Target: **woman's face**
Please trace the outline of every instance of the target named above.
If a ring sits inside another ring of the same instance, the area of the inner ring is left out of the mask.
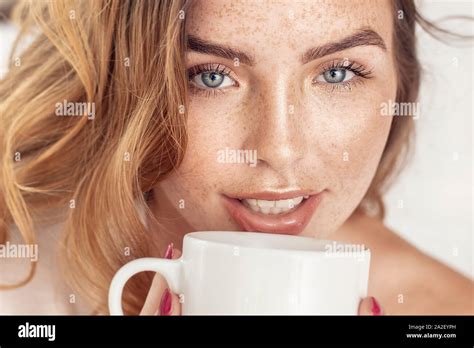
[[[391,117],[380,115],[381,104],[395,99],[396,79],[392,50],[393,15],[389,2],[357,1],[273,1],[208,0],[196,1],[187,14],[186,30],[189,36],[189,48],[185,55],[190,80],[188,114],[189,143],[182,165],[170,176],[155,188],[156,215],[168,231],[179,234],[200,230],[241,230],[295,234],[321,237],[332,233],[344,223],[361,201],[376,171],[391,126]]]

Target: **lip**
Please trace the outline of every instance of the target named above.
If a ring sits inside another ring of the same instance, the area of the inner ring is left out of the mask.
[[[297,191],[282,193],[266,192],[262,192],[239,196],[231,196],[224,195],[224,205],[235,222],[239,225],[241,229],[250,232],[258,232],[297,235],[301,233],[309,222],[320,203],[323,197],[324,190],[315,194],[308,191]],[[262,213],[253,211],[245,206],[240,200],[246,198],[250,198],[266,200],[278,200],[294,198],[299,196],[311,196],[301,203],[293,210],[285,214],[271,215],[266,215]]]

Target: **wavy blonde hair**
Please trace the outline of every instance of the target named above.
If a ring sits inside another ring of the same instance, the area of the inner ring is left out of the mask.
[[[140,216],[141,209],[151,216],[143,195],[181,163],[186,147],[186,114],[181,112],[186,105],[187,83],[184,61],[184,52],[186,47],[185,14],[190,1],[104,0],[85,1],[63,0],[22,2],[14,9],[14,17],[21,29],[15,47],[26,37],[33,35],[32,42],[16,59],[17,47],[12,55],[10,70],[0,83],[0,242],[6,242],[10,225],[16,225],[25,243],[36,243],[35,229],[43,223],[51,223],[53,218],[64,222],[63,239],[60,249],[65,276],[71,286],[87,299],[96,313],[108,313],[106,305],[109,282],[118,268],[133,258],[156,255],[153,243]],[[404,20],[394,19],[394,49],[398,70],[397,101],[411,102],[417,99],[420,70],[416,56],[414,27],[418,17],[413,1],[393,1],[395,11],[404,10]],[[389,136],[379,167],[368,191],[358,210],[366,211],[369,206],[381,219],[384,215],[382,195],[388,184],[400,168],[413,136],[413,121],[411,117],[400,117],[393,120]],[[124,293],[124,308],[126,313],[138,313],[143,305],[152,276],[144,272],[129,281]],[[96,111],[94,121],[84,117],[58,117],[55,113],[55,104],[63,101],[95,103]],[[11,289],[28,283],[34,275],[36,263],[32,263],[29,275],[18,284],[1,284],[0,289]]]

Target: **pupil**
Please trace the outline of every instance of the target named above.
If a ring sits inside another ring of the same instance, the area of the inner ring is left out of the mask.
[[[343,69],[340,69],[335,68],[328,70],[324,75],[325,80],[329,83],[338,83],[343,81],[345,77],[346,73],[347,72]]]
[[[214,72],[207,72],[209,73],[204,73],[201,78],[203,83],[208,87],[213,88],[215,88],[222,84],[224,78],[222,74]]]

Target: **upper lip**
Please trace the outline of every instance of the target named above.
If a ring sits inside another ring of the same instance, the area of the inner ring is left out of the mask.
[[[234,194],[226,194],[229,198],[240,199],[238,200],[248,199],[271,200],[281,200],[290,199],[303,196],[309,196],[319,193],[313,190],[301,190],[281,191],[266,190],[268,191],[253,192]]]

